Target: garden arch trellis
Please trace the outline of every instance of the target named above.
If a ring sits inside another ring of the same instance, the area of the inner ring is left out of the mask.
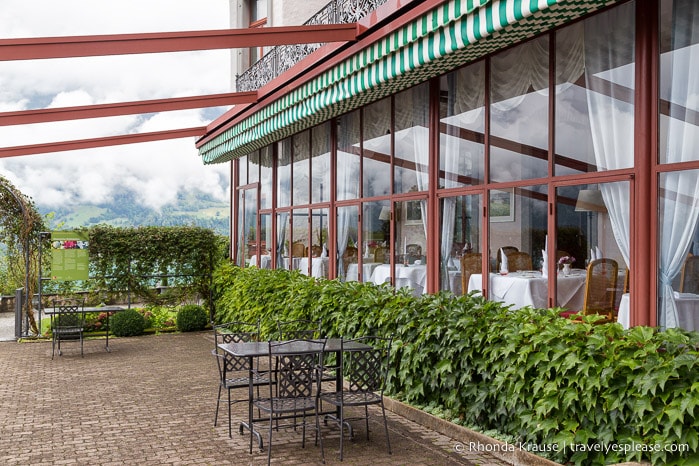
[[[0,241],[5,244],[6,248],[8,278],[13,282],[20,283],[20,277],[23,277],[23,291],[20,305],[24,324],[21,329],[15,329],[15,336],[27,336],[31,332],[38,335],[38,327],[31,308],[33,294],[37,285],[37,279],[39,267],[38,245],[41,240],[39,233],[44,229],[43,220],[30,199],[22,193],[8,180],[0,175]]]

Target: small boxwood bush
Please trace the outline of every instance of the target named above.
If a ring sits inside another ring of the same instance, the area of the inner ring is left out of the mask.
[[[178,311],[176,319],[176,325],[179,331],[183,332],[198,331],[202,330],[208,325],[208,317],[206,312],[202,306],[196,305],[185,305]]]
[[[116,336],[135,336],[140,335],[143,333],[145,326],[145,321],[142,315],[134,309],[126,309],[128,310],[118,312],[113,315],[110,320],[110,331]]]

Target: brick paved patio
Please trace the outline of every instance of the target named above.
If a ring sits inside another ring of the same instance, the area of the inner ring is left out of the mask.
[[[78,344],[68,342],[64,347],[64,355],[51,360],[51,342],[0,342],[0,465],[188,465],[265,464],[267,452],[254,448],[252,456],[248,452],[248,435],[242,436],[235,429],[232,440],[228,438],[225,406],[220,414],[218,427],[213,427],[213,413],[217,388],[217,371],[210,353],[214,343],[209,332],[110,339],[111,354],[104,351],[104,340],[90,340],[85,343],[85,357],[81,359]],[[454,451],[458,442],[390,412],[388,420],[393,455],[388,455],[379,411],[374,410],[370,427],[371,439],[367,442],[363,425],[357,422],[355,442],[345,442],[345,462],[339,463],[339,430],[330,426],[323,428],[327,464],[364,465],[503,465],[508,464],[484,453]],[[300,447],[300,434],[290,429],[275,433],[272,462],[276,464],[320,464],[320,450],[309,441],[304,451]],[[244,419],[246,406],[234,405],[234,419]]]

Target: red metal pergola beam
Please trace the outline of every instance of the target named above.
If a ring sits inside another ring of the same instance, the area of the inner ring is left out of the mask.
[[[0,112],[0,126],[18,125],[104,117],[178,110],[232,105],[256,102],[257,96],[257,91],[229,93],[200,96],[151,100],[69,107],[40,109],[9,112]]]
[[[0,158],[12,157],[57,152],[127,144],[148,142],[189,137],[199,137],[205,132],[206,126],[154,132],[123,135],[99,138],[58,142],[32,145],[16,146],[4,148],[0,148]]]
[[[232,29],[180,32],[150,33],[107,35],[0,39],[0,61],[97,56],[223,49],[310,43],[320,43],[354,41],[360,31],[356,22],[346,24],[312,25],[259,28]]]

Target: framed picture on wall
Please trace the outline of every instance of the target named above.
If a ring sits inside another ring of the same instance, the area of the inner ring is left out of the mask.
[[[405,225],[422,225],[423,221],[422,218],[421,201],[417,200],[403,202],[405,203],[403,207],[405,215]]]
[[[514,188],[512,188],[505,190],[494,190],[490,191],[490,205],[489,203],[490,219],[491,222],[513,222],[515,218]]]

